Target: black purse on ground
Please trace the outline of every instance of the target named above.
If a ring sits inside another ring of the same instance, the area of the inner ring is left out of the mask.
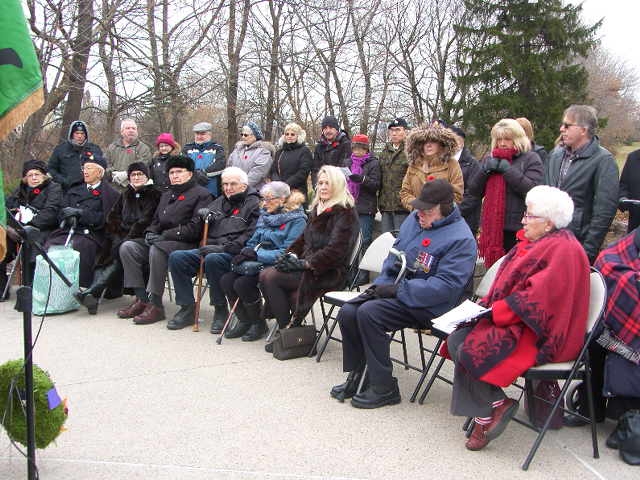
[[[279,360],[285,360],[302,357],[308,355],[315,341],[316,335],[316,331],[314,325],[303,325],[295,327],[287,328],[278,331],[273,341],[273,357]]]

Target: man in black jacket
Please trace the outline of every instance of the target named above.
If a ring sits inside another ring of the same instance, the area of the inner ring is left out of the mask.
[[[468,186],[472,177],[481,169],[479,162],[473,156],[470,150],[465,145],[466,134],[460,127],[452,126],[448,128],[455,134],[458,145],[458,149],[454,156],[458,161],[463,175],[464,191],[463,200],[459,207],[462,215],[475,237],[477,234],[480,220],[481,204],[481,200],[473,196],[467,195]]]
[[[204,269],[208,282],[211,300],[215,311],[210,333],[220,333],[229,314],[226,298],[220,284],[221,276],[230,271],[232,258],[240,252],[254,231],[259,214],[260,201],[258,192],[248,186],[249,181],[246,172],[237,167],[228,167],[221,173],[223,194],[198,212],[203,220],[208,218],[209,225],[206,245],[195,249],[175,251],[169,256],[169,268],[174,284],[177,303],[181,308],[167,326],[171,330],[181,329],[194,323],[195,299],[193,293],[192,278],[197,274],[202,256],[204,260]],[[200,221],[200,229],[205,222]]]
[[[322,130],[322,134],[316,145],[314,152],[312,167],[312,183],[315,187],[318,172],[322,166],[327,165],[342,167],[347,159],[351,157],[351,142],[348,135],[344,130],[340,130],[338,120],[332,116],[326,116],[323,120],[321,126]]]
[[[640,150],[635,150],[628,155],[620,177],[619,192],[619,207],[621,211],[629,211],[628,233],[640,226]]]
[[[561,142],[550,154],[545,168],[544,183],[565,190],[571,197],[575,206],[573,219],[568,228],[574,233],[585,249],[591,263],[595,260],[617,210],[618,200],[618,167],[611,153],[600,145],[599,140],[595,133],[597,125],[596,109],[586,105],[572,105],[565,110],[560,128]]]

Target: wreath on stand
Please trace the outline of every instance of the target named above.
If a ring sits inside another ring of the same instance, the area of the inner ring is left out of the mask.
[[[24,373],[24,361],[20,359],[9,361],[0,366],[0,420],[11,440],[27,446],[26,400]],[[33,365],[34,404],[35,418],[35,436],[37,448],[46,448],[64,429],[63,425],[68,415],[66,399],[61,400],[48,373],[36,365]]]

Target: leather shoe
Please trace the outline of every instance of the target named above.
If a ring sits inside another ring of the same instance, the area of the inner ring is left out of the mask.
[[[348,377],[344,383],[333,387],[330,392],[330,396],[343,403],[345,399],[351,398],[356,394],[362,375],[362,368],[348,373]],[[368,385],[368,376],[366,376],[363,385],[363,391],[367,389]]]
[[[194,304],[180,306],[180,309],[175,315],[167,324],[167,328],[170,330],[178,330],[193,324],[194,322],[195,308]]]
[[[620,448],[620,444],[621,440],[619,433],[618,426],[616,426],[616,427],[611,434],[607,437],[606,442],[606,446],[609,448],[617,450]]]
[[[229,314],[228,308],[226,304],[224,305],[214,305],[214,315],[212,323],[210,330],[210,333],[215,334],[221,333],[224,327],[227,318]]]
[[[246,322],[238,321],[233,328],[229,329],[225,332],[225,338],[231,339],[235,338],[239,338],[243,336],[248,332],[252,325],[252,323]]]
[[[133,322],[138,325],[142,325],[151,324],[165,319],[164,309],[153,304],[149,302],[141,314],[134,317]]]
[[[248,331],[242,337],[242,341],[247,342],[256,341],[263,337],[267,330],[266,322],[264,320],[260,320],[252,324]]]
[[[90,293],[83,298],[83,302],[81,302],[87,309],[88,313],[91,315],[96,315],[97,313],[99,301],[95,296]]]
[[[506,398],[503,403],[503,404],[493,409],[493,414],[491,423],[487,426],[486,435],[489,441],[493,440],[503,433],[507,425],[519,408],[519,403],[515,400],[510,398]]]
[[[487,435],[487,430],[490,425],[483,425],[479,424],[474,421],[473,424],[473,428],[471,434],[465,443],[465,447],[469,450],[475,451],[483,449],[489,442],[490,440]]]
[[[360,393],[353,396],[351,400],[351,405],[356,408],[369,409],[378,408],[384,406],[397,404],[401,402],[401,398],[396,378],[394,376],[394,386],[390,389],[380,389],[375,387],[375,385],[370,385],[367,389]]]
[[[141,314],[144,310],[147,304],[141,301],[140,299],[136,298],[136,300],[129,306],[122,309],[118,310],[117,315],[120,318],[132,318],[137,316]]]

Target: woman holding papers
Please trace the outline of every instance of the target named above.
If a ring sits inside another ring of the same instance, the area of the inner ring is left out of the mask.
[[[455,370],[451,409],[452,414],[476,418],[472,433],[465,446],[470,450],[480,450],[501,434],[518,408],[518,402],[507,397],[501,388],[509,385],[521,374],[534,365],[573,360],[578,354],[584,339],[588,311],[589,263],[584,250],[571,232],[565,228],[570,223],[573,213],[573,202],[565,192],[550,186],[538,186],[530,189],[525,201],[527,208],[522,218],[523,230],[518,235],[519,243],[507,253],[488,295],[481,300],[481,305],[492,308],[491,315],[480,319],[475,325],[458,329],[448,337],[446,347],[455,364]]]

